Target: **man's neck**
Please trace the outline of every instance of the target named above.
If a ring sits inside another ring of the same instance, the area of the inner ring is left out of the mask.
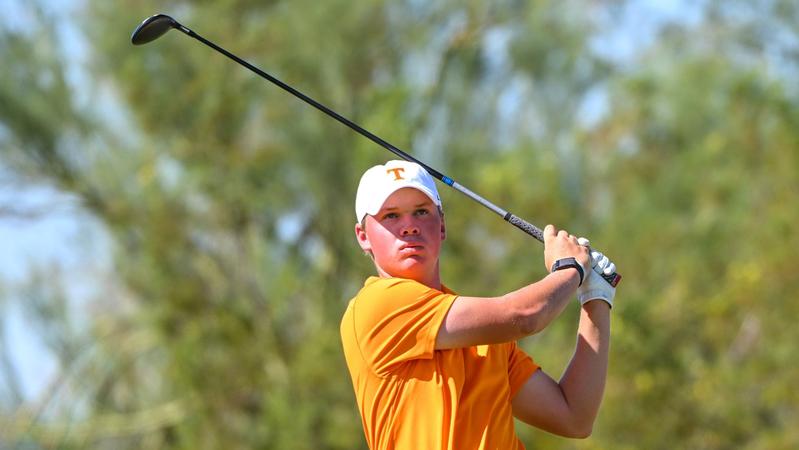
[[[430,274],[426,276],[422,277],[408,277],[396,276],[386,272],[381,268],[377,266],[378,275],[383,278],[402,278],[411,279],[431,288],[440,291],[444,289],[440,280],[440,276],[438,268],[438,264],[436,264],[435,270]]]

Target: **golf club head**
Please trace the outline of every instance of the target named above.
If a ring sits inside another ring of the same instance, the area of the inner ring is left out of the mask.
[[[134,31],[131,36],[131,42],[135,45],[140,45],[148,43],[158,38],[164,34],[170,29],[179,27],[179,23],[170,16],[163,14],[156,14],[144,20]]]

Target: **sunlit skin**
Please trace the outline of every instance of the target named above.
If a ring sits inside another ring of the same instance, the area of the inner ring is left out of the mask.
[[[402,188],[390,195],[376,214],[366,216],[364,226],[356,223],[355,232],[359,244],[364,251],[371,253],[378,273],[381,277],[395,277],[411,279],[433,288],[441,289],[439,270],[439,255],[442,242],[446,237],[444,221],[436,206],[428,196],[415,188]]]

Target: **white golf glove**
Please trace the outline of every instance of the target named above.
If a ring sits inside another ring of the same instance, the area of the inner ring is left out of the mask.
[[[593,270],[589,270],[582,285],[577,290],[577,296],[581,306],[590,301],[599,299],[605,301],[612,308],[616,289],[607,282],[600,274],[610,275],[616,272],[616,265],[600,252],[590,249],[589,240],[582,237],[578,239],[578,244],[589,247],[591,258],[591,264]]]

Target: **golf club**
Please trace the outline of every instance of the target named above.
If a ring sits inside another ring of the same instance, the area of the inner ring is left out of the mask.
[[[165,14],[156,14],[144,20],[132,33],[131,42],[135,45],[140,45],[148,43],[158,38],[173,28],[182,32],[221,53],[273,83],[388,150],[402,159],[416,163],[425,168],[431,175],[445,184],[457,190],[484,206],[515,226],[543,243],[543,233],[541,229],[530,223],[501,208],[424,163],[320,103],[226,50],[209,41]],[[615,287],[621,279],[620,275],[616,273],[607,275],[599,273],[609,284]]]

